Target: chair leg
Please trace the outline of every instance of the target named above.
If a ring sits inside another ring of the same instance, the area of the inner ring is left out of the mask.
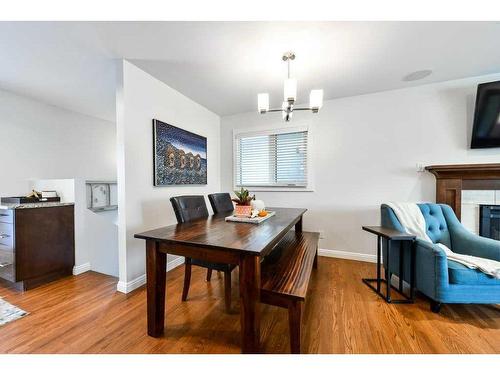
[[[190,285],[191,273],[191,258],[185,258],[185,268],[184,283],[182,295],[182,301],[186,301],[187,299],[188,294]]]
[[[228,314],[231,310],[231,271],[225,271],[224,274],[224,285],[225,305],[225,309]]]
[[[301,322],[302,306],[302,302],[298,301],[295,301],[290,304],[288,308],[289,316],[289,324],[290,338],[291,354],[300,354],[301,334]]]
[[[207,272],[206,281],[209,282],[211,281],[212,271],[212,269],[211,268],[207,268]]]
[[[437,302],[438,301],[431,300],[430,305],[430,310],[435,313],[439,313],[441,308],[441,303]]]

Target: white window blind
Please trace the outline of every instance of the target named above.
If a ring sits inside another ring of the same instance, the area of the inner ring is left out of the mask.
[[[308,134],[307,130],[288,132],[269,132],[246,134],[239,134],[235,136],[235,182],[236,186],[307,187],[307,176]]]

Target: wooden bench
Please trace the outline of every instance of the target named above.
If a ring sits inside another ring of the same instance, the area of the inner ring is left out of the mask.
[[[290,231],[275,247],[269,255],[265,257],[261,264],[261,303],[287,308],[289,313],[290,344],[292,353],[300,353],[300,338],[302,306],[305,299],[313,266],[317,269],[317,256],[319,233],[311,232],[300,232]]]

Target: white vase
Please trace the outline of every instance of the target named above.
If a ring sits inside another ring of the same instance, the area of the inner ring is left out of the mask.
[[[252,210],[256,210],[260,211],[265,209],[265,205],[263,201],[261,200],[252,200],[251,203]]]

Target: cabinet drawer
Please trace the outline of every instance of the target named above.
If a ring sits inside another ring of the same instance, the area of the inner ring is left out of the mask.
[[[0,278],[6,279],[12,282],[16,282],[15,281],[14,254],[12,250],[0,244]]]
[[[10,210],[0,209],[0,223],[13,223],[13,210]]]
[[[7,280],[11,282],[15,282],[17,281],[15,275],[15,269],[13,264],[9,264],[11,265],[8,265],[0,267],[0,278],[3,279]]]
[[[14,253],[14,249],[13,246],[9,245],[1,244],[0,242],[0,255],[8,252],[13,254]]]
[[[0,245],[9,246],[7,247],[12,247],[14,242],[13,239],[13,232],[14,234],[13,228],[13,224],[5,223],[1,223],[0,221]]]

